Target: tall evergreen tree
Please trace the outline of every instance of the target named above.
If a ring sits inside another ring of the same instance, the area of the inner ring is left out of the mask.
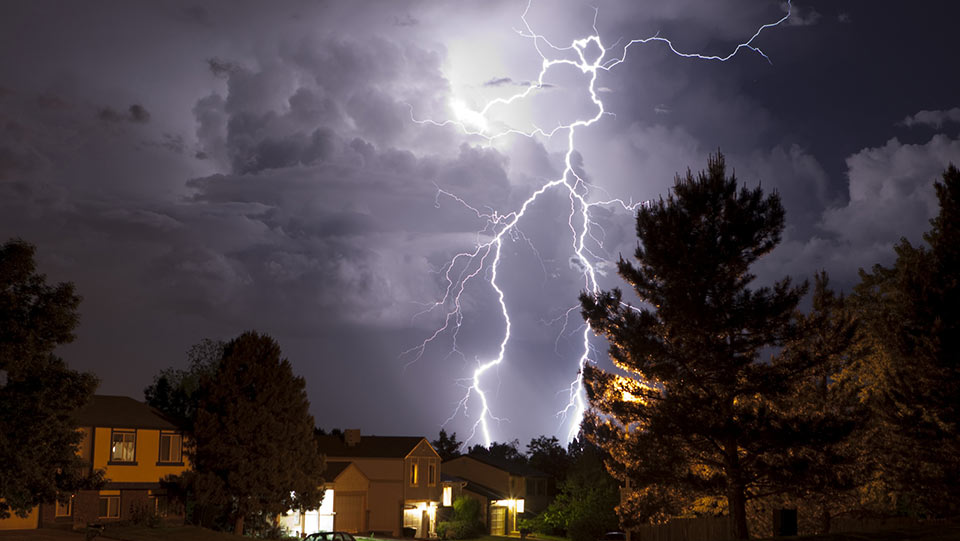
[[[594,414],[586,418],[583,431],[610,453],[612,470],[635,489],[631,508],[645,512],[644,520],[692,506],[705,498],[724,498],[738,538],[747,538],[746,501],[783,485],[785,475],[800,470],[785,462],[783,449],[811,440],[813,427],[775,404],[789,393],[791,383],[809,367],[805,358],[781,357],[776,363],[760,358],[765,348],[780,346],[796,335],[792,317],[807,285],[793,286],[787,277],[770,287],[751,288],[750,265],[778,245],[784,225],[784,211],[777,193],[765,197],[761,189],[738,188],[735,177],[727,177],[724,157],[718,153],[695,179],[689,169],[685,178],[677,177],[671,195],[638,211],[636,265],[621,259],[617,270],[643,303],[637,307],[627,305],[620,290],[581,295],[582,313],[595,331],[606,336],[614,365],[627,376],[587,366],[584,371],[587,392]]]
[[[73,412],[88,403],[98,383],[92,374],[75,372],[53,353],[55,348],[74,339],[73,331],[78,322],[77,308],[81,300],[71,283],[47,284],[45,276],[37,272],[34,260],[35,247],[20,240],[11,240],[0,246],[0,465],[0,518],[8,517],[11,511],[23,517],[37,504],[64,498],[79,489],[96,487],[100,475],[85,475],[82,462],[77,453],[81,437],[72,416]]]
[[[858,319],[848,306],[847,299],[830,289],[827,273],[816,274],[811,309],[808,314],[799,313],[795,316],[799,333],[784,345],[782,356],[795,358],[793,363],[809,365],[809,370],[798,377],[792,392],[782,403],[783,407],[816,423],[818,433],[833,434],[819,445],[785,450],[789,454],[799,454],[808,460],[805,474],[795,478],[792,489],[780,499],[781,506],[800,508],[801,529],[829,533],[833,516],[860,509],[857,490],[869,481],[872,461],[865,444],[870,433],[867,427],[868,409],[858,400],[863,389],[854,373],[867,354]]]
[[[956,502],[960,500],[960,340],[960,170],[951,164],[935,187],[940,209],[924,239],[928,246],[915,246],[903,238],[895,248],[897,258],[891,267],[875,265],[870,272],[863,271],[853,297],[874,352],[857,374],[867,387],[865,399],[874,412],[876,435],[873,441],[881,470],[878,478],[893,497],[888,509],[903,513],[946,516],[955,516],[960,509]]]
[[[193,430],[194,489],[199,502],[227,506],[233,519],[235,533],[242,534],[246,517],[260,513],[278,514],[291,509],[311,509],[319,505],[323,495],[322,487],[324,462],[314,437],[314,421],[310,414],[303,378],[294,375],[290,363],[282,357],[278,344],[269,336],[247,331],[224,346],[223,355],[215,370],[202,376]]]

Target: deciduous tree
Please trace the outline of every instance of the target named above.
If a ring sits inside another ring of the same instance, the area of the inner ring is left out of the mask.
[[[324,461],[314,437],[314,421],[310,413],[303,378],[294,375],[290,363],[281,357],[280,347],[271,337],[253,332],[246,332],[224,345],[222,357],[213,371],[202,375],[193,430],[192,458],[195,470],[195,488],[198,499],[228,507],[233,518],[235,533],[242,534],[245,517],[258,513],[281,513],[291,509],[311,509],[319,505],[322,495]]]
[[[460,448],[464,446],[462,441],[457,441],[457,432],[447,434],[447,431],[441,428],[439,437],[431,442],[441,460],[449,460],[452,458],[460,456]]]
[[[48,284],[44,275],[37,272],[33,246],[20,240],[11,240],[0,246],[0,465],[0,518],[8,517],[11,511],[23,517],[37,504],[63,498],[80,489],[94,487],[100,479],[99,475],[86,475],[77,451],[81,436],[72,417],[74,411],[88,403],[98,383],[93,375],[72,370],[53,352],[58,346],[72,341],[78,320],[77,308],[81,300],[71,283]]]

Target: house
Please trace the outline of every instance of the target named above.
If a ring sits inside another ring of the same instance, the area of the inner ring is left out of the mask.
[[[341,435],[318,436],[318,444],[327,461],[327,469],[323,475],[327,484],[323,506],[317,512],[317,528],[360,533],[374,532],[401,537],[404,528],[415,530],[416,537],[427,538],[435,533],[436,511],[441,499],[440,458],[425,437],[364,436],[357,430],[347,430]],[[303,514],[304,530],[313,526],[307,524],[308,513]],[[332,507],[323,507],[332,501]]]
[[[448,483],[453,493],[459,485],[462,495],[480,500],[485,513],[484,518],[492,535],[506,535],[518,531],[518,520],[523,513],[537,514],[550,504],[549,475],[526,465],[512,463],[492,457],[476,455],[465,455],[444,461],[442,467]]]
[[[13,518],[0,521],[0,529],[31,529],[39,527],[82,527],[89,523],[99,523],[132,519],[137,513],[155,513],[163,516],[171,515],[160,481],[167,475],[179,474],[190,467],[184,455],[182,433],[156,410],[130,397],[95,395],[90,402],[75,414],[79,430],[83,435],[78,451],[88,471],[103,470],[106,481],[102,489],[82,491],[73,495],[66,504],[55,503],[39,505],[26,519]],[[182,520],[182,515],[173,513],[169,518]]]
[[[366,494],[369,490],[369,480],[353,462],[327,460],[324,472],[324,498],[319,508],[301,513],[294,509],[278,518],[278,523],[293,535],[299,537],[321,531],[349,531],[355,533],[363,531],[362,519],[365,514],[364,507]],[[334,511],[334,504],[339,499],[340,520]],[[359,506],[360,512],[356,511]]]

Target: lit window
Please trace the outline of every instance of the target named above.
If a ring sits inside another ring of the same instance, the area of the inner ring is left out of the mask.
[[[442,502],[443,506],[448,507],[452,505],[452,486],[444,486],[442,493]]]
[[[101,496],[99,500],[99,509],[98,518],[120,518],[120,496]]]
[[[181,463],[182,459],[182,434],[170,432],[166,433],[162,432],[160,436],[159,463]]]
[[[436,465],[430,462],[428,469],[428,486],[436,486]]]
[[[72,506],[73,496],[68,500],[64,503],[57,501],[55,505],[55,517],[68,517],[72,515]]]
[[[525,500],[523,499],[520,499],[516,500],[516,512],[519,513],[524,513],[525,504]]]
[[[135,462],[136,431],[118,431],[114,430],[112,436],[112,442],[110,460],[114,462]]]
[[[418,483],[418,465],[416,462],[412,462],[410,472],[410,485],[415,487]]]

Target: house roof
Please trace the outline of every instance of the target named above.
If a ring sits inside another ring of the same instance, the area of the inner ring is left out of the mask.
[[[317,437],[319,447],[322,453],[330,457],[371,458],[404,458],[418,446],[426,438],[420,437],[390,436],[361,436],[359,443],[352,446],[347,445],[342,437],[337,435],[325,435]]]
[[[144,403],[125,396],[94,395],[88,404],[76,412],[75,417],[78,426],[90,426],[118,428],[164,429],[174,430],[178,429],[174,424],[162,416],[160,412]]]
[[[323,473],[324,479],[328,482],[335,480],[346,468],[350,466],[351,462],[347,461],[327,461],[326,468]]]
[[[472,459],[501,470],[513,475],[525,477],[549,477],[549,475],[528,465],[514,463],[495,457],[471,454],[463,455],[450,459],[445,462],[450,462],[462,459]]]
[[[441,474],[441,478],[442,482],[458,483],[462,485],[464,490],[472,492],[492,501],[506,499],[506,495],[499,492],[493,489],[472,481],[458,477],[445,474]]]

